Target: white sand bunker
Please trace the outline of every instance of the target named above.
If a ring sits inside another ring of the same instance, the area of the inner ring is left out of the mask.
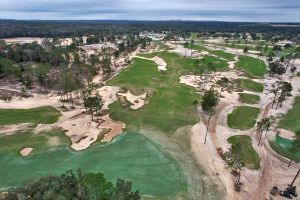
[[[70,138],[72,143],[71,147],[75,150],[79,151],[88,148],[92,143],[96,142],[105,129],[109,131],[103,136],[105,138],[100,141],[108,142],[112,140],[116,136],[122,133],[122,129],[125,128],[125,124],[123,123],[111,120],[108,115],[103,116],[99,117],[99,121],[103,121],[100,124],[91,120],[91,115],[83,115],[77,117],[70,120],[65,121],[58,125],[64,129],[67,130],[66,135]]]
[[[152,59],[157,65],[158,70],[161,71],[166,71],[167,70],[166,66],[167,68],[167,63],[161,58],[157,56],[153,57]]]
[[[145,92],[144,94],[137,96],[133,95],[129,90],[125,93],[118,93],[118,95],[123,96],[127,99],[126,100],[132,104],[130,107],[130,108],[135,110],[141,108],[143,106],[144,106],[147,93]]]
[[[25,148],[20,151],[20,155],[24,157],[29,156],[33,150],[34,149],[30,147],[26,147],[28,148]]]
[[[101,88],[97,90],[99,94],[102,98],[103,102],[103,109],[108,109],[108,106],[112,103],[116,101],[117,101],[117,93],[119,92],[120,88],[121,87],[115,86],[105,86],[101,87]]]

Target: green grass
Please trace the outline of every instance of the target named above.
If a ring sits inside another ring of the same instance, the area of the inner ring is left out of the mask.
[[[236,65],[237,67],[238,68],[243,69],[248,76],[255,78],[263,78],[264,74],[268,73],[267,72],[265,63],[261,60],[247,56],[241,56],[240,55],[239,60]]]
[[[227,119],[228,121],[228,126],[231,128],[242,130],[246,130],[251,128],[255,125],[257,117],[259,113],[259,108],[247,106],[239,106],[235,108],[232,113],[229,114]]]
[[[197,44],[191,45],[191,44],[187,47],[190,49],[196,50],[199,51],[206,51],[221,58],[223,58],[229,61],[233,61],[235,56],[234,54],[228,53],[221,50],[211,50],[203,46],[198,44],[196,45]]]
[[[212,63],[216,71],[223,71],[227,69],[228,69],[228,63],[224,60],[213,56],[209,56],[207,55],[205,56],[203,57],[205,58],[200,59],[200,64],[202,67],[202,73],[205,70],[209,70],[208,68],[208,64],[211,63]]]
[[[0,121],[0,125],[6,125],[23,123],[44,124],[51,124],[57,122],[60,116],[61,115],[59,111],[54,108],[50,106],[44,106],[46,107],[41,107],[29,109],[0,109],[0,117],[1,115]]]
[[[300,72],[297,72],[296,76],[300,77]]]
[[[270,144],[272,148],[272,149],[280,155],[290,159],[296,160],[296,161],[300,162],[300,152],[298,152],[295,154],[289,151],[289,147],[290,149],[292,145],[291,140],[284,138],[281,137],[277,135],[276,134],[274,142],[271,139]]]
[[[239,93],[239,99],[242,103],[253,104],[257,104],[259,102],[260,98],[259,96],[252,94],[243,93]]]
[[[249,79],[238,79],[237,81],[239,85],[242,89],[254,92],[263,92],[263,85],[260,83],[253,81]]]
[[[241,160],[246,165],[244,166],[250,169],[259,169],[260,165],[260,159],[257,153],[253,147],[252,146],[251,139],[249,136],[243,135],[236,135],[238,136],[233,136],[229,138],[228,137],[228,142],[231,144],[233,149],[236,149],[237,144],[240,144],[241,149],[240,156]]]
[[[295,101],[293,105],[293,108],[290,110],[288,112],[279,122],[279,127],[295,132],[300,131],[300,97],[295,97]]]
[[[51,174],[60,174],[70,169],[80,169],[85,173],[102,171],[108,180],[115,183],[118,178],[132,181],[134,189],[139,189],[142,195],[148,195],[163,199],[173,199],[170,196],[176,195],[179,191],[185,191],[187,187],[186,180],[176,160],[159,146],[140,134],[136,133],[129,133],[121,135],[108,145],[98,143],[83,151],[74,151],[69,148],[69,145],[62,145],[50,149],[46,149],[38,152],[34,149],[31,156],[26,157],[22,157],[11,152],[7,152],[1,151],[3,145],[9,146],[9,144],[18,145],[13,149],[18,149],[21,147],[18,143],[27,144],[23,146],[33,145],[34,147],[41,146],[47,142],[46,137],[29,136],[29,139],[26,135],[19,139],[20,135],[16,136],[12,136],[8,139],[0,138],[0,140],[5,139],[1,142],[0,155],[0,190],[7,187],[17,186],[28,180]],[[31,140],[35,140],[36,144],[32,144]],[[26,142],[22,141],[23,138]]]
[[[108,85],[116,85],[128,89],[136,94],[145,91],[152,93],[149,98],[149,103],[142,108],[134,111],[128,108],[124,108],[119,101],[110,105],[110,114],[113,119],[123,121],[130,127],[149,126],[158,128],[163,131],[168,133],[172,133],[178,128],[187,125],[196,123],[198,119],[195,107],[192,103],[196,100],[200,101],[200,96],[196,94],[194,88],[179,83],[179,77],[183,74],[194,72],[194,60],[187,58],[181,57],[174,53],[162,52],[158,52],[147,56],[152,57],[156,55],[161,57],[168,63],[167,70],[165,73],[158,72],[157,68],[154,62],[142,59],[135,58],[130,66],[110,81],[109,80]]]
[[[4,153],[13,152],[18,155],[20,151],[21,150],[26,147],[30,147],[34,148],[33,153],[38,151],[47,149],[50,147],[56,146],[64,144],[70,145],[70,140],[69,138],[65,136],[64,131],[63,131],[59,129],[52,129],[54,130],[42,132],[37,134],[34,134],[31,130],[27,130],[22,132],[18,132],[12,135],[0,137],[0,153]],[[54,141],[56,142],[51,142]]]

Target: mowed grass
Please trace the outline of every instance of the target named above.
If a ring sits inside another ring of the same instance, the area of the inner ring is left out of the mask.
[[[219,57],[222,58],[223,58],[229,61],[233,61],[235,56],[234,54],[228,53],[221,50],[211,50],[201,45],[197,44],[191,44],[187,46],[189,47],[187,48],[199,51],[205,51],[209,52],[209,53]]]
[[[241,148],[240,151],[240,157],[242,161],[248,169],[259,169],[260,165],[260,159],[257,152],[255,150],[252,146],[251,139],[249,136],[243,135],[237,135],[229,138],[228,137],[228,141],[232,146],[232,150],[233,148],[234,153],[238,153],[237,150],[237,146],[239,143]]]
[[[279,122],[279,127],[295,132],[300,131],[300,97],[295,97],[295,101],[293,105],[293,108],[290,110],[288,112]]]
[[[263,78],[264,74],[268,73],[267,72],[266,66],[264,62],[261,60],[247,56],[242,56],[244,55],[240,56],[238,61],[236,64],[237,68],[243,69],[248,76],[255,78]]]
[[[44,124],[51,124],[57,122],[61,114],[58,110],[50,106],[44,106],[46,107],[41,107],[29,109],[0,109],[0,125],[6,125],[23,123]]]
[[[257,104],[259,102],[260,98],[259,96],[252,94],[243,93],[239,93],[239,99],[242,103],[253,104]]]
[[[129,126],[139,127],[142,126],[149,126],[157,128],[165,132],[170,133],[174,132],[178,128],[187,125],[196,123],[199,120],[197,114],[195,106],[193,103],[196,100],[200,101],[200,96],[196,94],[194,88],[179,83],[179,77],[183,74],[189,73],[195,71],[194,60],[188,58],[184,58],[174,53],[162,52],[158,52],[147,56],[150,57],[158,56],[164,59],[168,64],[166,73],[159,72],[154,62],[138,58],[133,59],[132,64],[109,82],[108,85],[114,85],[123,87],[135,93],[139,93],[146,91],[152,93],[149,98],[149,103],[139,110],[132,110],[128,108],[124,108],[119,101],[110,105],[110,114],[113,119],[123,121]]]
[[[200,59],[200,63],[201,67],[200,68],[202,74],[205,70],[208,71],[209,71],[208,65],[210,64],[208,63],[212,63],[212,64],[215,69],[215,71],[223,71],[227,69],[228,69],[228,63],[224,60],[213,56],[209,56],[208,55],[204,56],[204,58]]]
[[[239,85],[242,89],[254,92],[263,92],[263,84],[253,81],[249,79],[238,79],[237,81]]]
[[[276,135],[275,138],[275,140],[270,140],[270,144],[273,150],[277,152],[278,154],[290,159],[296,160],[296,161],[300,162],[300,152],[294,153],[291,152],[290,149],[292,146],[292,141],[288,139],[280,137],[281,136]]]
[[[245,130],[252,128],[255,125],[257,117],[259,113],[259,108],[247,106],[237,106],[233,111],[233,112],[228,115],[227,122],[229,127],[234,129]]]
[[[17,154],[24,148],[28,147],[32,147],[34,149],[33,152],[38,152],[36,151],[47,149],[50,147],[61,145],[66,144],[64,145],[69,145],[71,141],[70,140],[64,133],[65,132],[60,129],[52,129],[51,131],[39,132],[41,133],[34,134],[31,130],[27,130],[22,132],[18,132],[12,135],[0,137],[0,153],[3,152],[13,152]]]

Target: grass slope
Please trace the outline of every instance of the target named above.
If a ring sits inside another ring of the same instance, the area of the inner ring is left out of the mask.
[[[279,127],[295,132],[300,131],[300,97],[295,97],[295,101],[293,105],[293,108],[290,110],[288,112],[279,122]]]
[[[239,145],[240,143],[241,150],[240,155],[243,162],[247,168],[252,169],[259,169],[260,165],[260,160],[258,155],[254,148],[252,146],[251,139],[249,136],[243,135],[236,135],[238,136],[233,136],[229,138],[228,137],[228,142],[232,145],[232,149],[235,150],[238,143]]]
[[[289,147],[290,149],[292,145],[291,140],[284,138],[281,137],[277,135],[275,136],[275,140],[272,141],[271,139],[270,144],[273,150],[277,152],[278,154],[288,158],[291,159],[295,160],[299,162],[300,162],[300,152],[298,152],[295,154],[290,152]]]
[[[1,115],[0,121],[0,125],[6,125],[23,123],[46,124],[51,124],[57,122],[60,116],[61,115],[59,111],[54,108],[50,106],[44,106],[46,107],[41,107],[29,109],[0,109],[0,117]]]
[[[221,50],[211,50],[201,45],[197,44],[198,45],[194,44],[191,44],[187,46],[189,47],[187,48],[199,51],[206,51],[221,58],[223,58],[229,61],[233,61],[235,56],[234,54],[228,53]]]
[[[246,130],[251,128],[255,125],[257,116],[258,116],[259,112],[259,108],[247,106],[238,106],[240,107],[236,107],[231,114],[229,114],[227,119],[228,121],[228,126],[231,128],[242,130]]]
[[[124,122],[129,126],[139,127],[144,125],[158,128],[163,131],[168,133],[172,133],[178,128],[189,124],[193,124],[197,122],[198,118],[195,107],[192,103],[196,100],[200,101],[198,96],[193,88],[179,83],[179,77],[183,74],[194,72],[194,60],[181,57],[174,53],[162,52],[150,54],[148,57],[152,57],[156,55],[161,57],[168,63],[167,70],[165,73],[158,72],[157,68],[154,62],[142,59],[135,58],[130,66],[110,81],[109,80],[108,85],[116,85],[130,90],[135,93],[139,93],[146,91],[152,93],[149,99],[149,103],[139,110],[134,111],[123,107],[119,101],[111,104],[110,109],[111,117],[116,120],[120,120]]]
[[[239,85],[242,89],[254,92],[263,92],[263,85],[260,83],[253,81],[249,79],[238,79],[237,81]]]
[[[42,132],[35,135],[32,131],[28,130],[11,135],[3,137],[0,137],[0,153],[3,152],[7,153],[12,152],[13,152],[19,155],[19,151],[26,147],[31,147],[35,150],[32,152],[36,152],[43,149],[47,149],[50,147],[56,146],[64,144],[70,144],[70,139],[63,133],[65,132],[60,129],[52,129],[54,130]],[[54,143],[50,141],[55,141],[55,143]]]
[[[242,103],[253,104],[257,104],[259,102],[260,98],[259,96],[252,94],[243,93],[239,93],[239,99]]]
[[[239,68],[245,70],[246,74],[251,77],[258,78],[263,78],[264,74],[267,73],[266,67],[265,63],[261,60],[247,56],[241,56],[240,55],[239,60],[236,65],[238,69]]]

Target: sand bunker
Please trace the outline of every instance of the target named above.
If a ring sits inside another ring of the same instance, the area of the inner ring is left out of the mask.
[[[126,100],[132,104],[130,107],[131,109],[136,110],[142,107],[143,106],[144,106],[147,93],[145,92],[144,94],[137,96],[133,95],[129,90],[125,93],[118,93],[118,95],[123,96],[127,99]]]
[[[159,71],[166,71],[167,70],[166,66],[167,68],[167,63],[161,58],[157,56],[153,57],[152,59],[158,66],[157,67]]]
[[[101,87],[101,88],[97,90],[99,94],[102,98],[104,104],[103,105],[103,109],[108,109],[108,106],[112,103],[118,100],[117,97],[117,93],[119,92],[120,88],[121,87],[115,86],[105,86]]]
[[[30,147],[26,147],[28,148],[25,148],[20,151],[20,155],[24,157],[29,156],[33,150],[34,149]]]
[[[119,135],[123,133],[123,129],[127,126],[124,123],[112,120],[109,116],[110,115],[106,115],[101,119],[106,120],[101,124],[101,128],[110,129],[110,130],[107,134],[106,133],[101,141],[102,142],[109,142],[118,135]]]

